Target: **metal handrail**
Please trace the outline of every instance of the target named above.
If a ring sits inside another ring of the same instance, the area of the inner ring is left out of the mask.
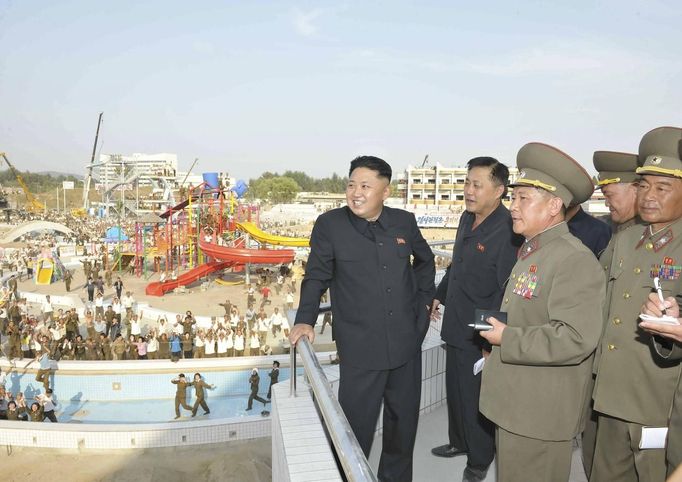
[[[338,401],[333,394],[331,386],[316,356],[312,344],[307,337],[303,336],[298,341],[296,345],[292,345],[290,352],[291,356],[290,396],[296,396],[296,378],[297,350],[300,355],[307,376],[316,401],[346,477],[351,482],[378,481],[372,470]]]

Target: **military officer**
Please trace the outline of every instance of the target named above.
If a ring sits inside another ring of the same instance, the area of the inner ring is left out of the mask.
[[[647,161],[635,171],[642,176],[638,186],[637,200],[639,215],[648,225],[644,228],[633,226],[617,235],[614,244],[613,258],[609,270],[605,318],[593,398],[594,408],[599,414],[596,446],[590,480],[597,482],[622,480],[663,481],[666,473],[664,449],[639,449],[643,426],[662,427],[667,425],[669,412],[680,371],[680,364],[654,358],[650,346],[651,336],[638,327],[638,318],[642,304],[654,288],[653,277],[659,277],[666,297],[682,295],[680,283],[682,248],[682,166],[680,162],[680,145],[682,129],[662,127],[645,134],[640,143],[639,157]]]
[[[617,233],[641,221],[637,215],[637,209],[636,196],[638,183],[640,176],[635,172],[639,164],[637,154],[608,151],[595,151],[593,155],[593,164],[598,173],[596,180],[596,188],[601,190],[606,200],[606,205],[609,209],[608,223],[613,233]],[[582,435],[582,455],[585,472],[588,477],[591,471],[597,428],[597,416],[592,407],[591,392],[590,388],[590,398],[585,417],[586,422],[585,429]],[[605,272],[608,272],[613,254],[614,238],[612,237],[607,246],[599,256],[599,260]],[[599,355],[599,349],[595,354],[595,364]]]
[[[593,192],[592,180],[585,170],[568,155],[547,144],[531,143],[521,148],[516,159],[521,173],[513,185],[513,200],[510,208],[514,232],[526,237],[504,293],[501,310],[507,312],[507,326],[491,316],[488,320],[494,329],[480,333],[494,346],[484,368],[479,411],[496,424],[497,476],[500,482],[569,481],[573,438],[582,431],[582,420],[592,370],[592,355],[599,340],[605,284],[603,272],[592,252],[569,232],[564,218],[566,207],[584,202]]]
[[[641,321],[640,327],[657,336],[652,338],[656,352],[662,358],[668,360],[682,360],[682,324],[674,326]],[[682,383],[678,383],[671,414],[669,425],[666,455],[668,466],[668,477],[677,469],[682,470]],[[673,297],[668,297],[661,306],[657,293],[651,293],[648,298],[646,303],[642,310],[643,313],[658,317],[664,314],[678,318],[678,322],[681,323],[679,302]]]
[[[439,285],[433,302],[432,313],[443,303],[445,307],[441,336],[446,345],[446,382],[448,413],[448,443],[431,449],[434,455],[444,457],[466,454],[467,464],[463,476],[464,481],[483,480],[494,457],[494,428],[491,422],[479,414],[480,375],[474,375],[472,367],[482,356],[485,341],[467,325],[474,322],[475,309],[499,310],[507,279],[516,260],[516,254],[523,238],[513,233],[510,213],[500,200],[506,196],[509,172],[505,165],[490,157],[477,157],[468,162],[464,189],[466,210],[461,217],[453,250],[453,261]]]

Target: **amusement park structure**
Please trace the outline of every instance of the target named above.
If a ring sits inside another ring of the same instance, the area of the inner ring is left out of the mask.
[[[146,294],[160,296],[180,286],[188,285],[212,273],[218,273],[229,268],[236,272],[244,271],[247,283],[250,265],[271,265],[288,264],[294,260],[295,251],[288,248],[308,246],[308,239],[271,235],[257,228],[259,208],[240,202],[239,197],[244,193],[235,188],[227,189],[220,187],[217,177],[207,179],[200,185],[189,189],[186,199],[157,216],[142,218],[135,223],[135,273],[139,276],[146,275],[151,260],[154,272],[163,272],[160,281],[150,283],[146,289]]]

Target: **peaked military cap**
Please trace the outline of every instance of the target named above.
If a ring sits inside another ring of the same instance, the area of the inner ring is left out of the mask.
[[[593,182],[586,170],[571,157],[558,149],[546,144],[533,142],[525,145],[517,153],[517,166],[520,172],[516,180],[512,183],[510,187],[523,186],[532,186],[541,188],[560,198],[565,206],[580,204],[589,199],[594,190]]]
[[[682,178],[682,128],[670,127],[660,127],[650,131],[644,135],[640,143],[639,150],[639,159],[644,161],[642,167],[639,167],[636,172],[641,175],[655,175],[660,176]]]
[[[595,151],[593,157],[593,164],[598,173],[596,180],[597,189],[609,184],[620,183],[631,183],[639,179],[639,175],[635,174],[638,167],[638,155],[635,154],[609,151]]]

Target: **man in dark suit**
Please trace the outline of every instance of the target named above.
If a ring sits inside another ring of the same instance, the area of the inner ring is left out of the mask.
[[[463,477],[464,481],[483,480],[494,457],[494,425],[478,412],[481,375],[473,373],[473,366],[480,359],[485,348],[484,341],[468,324],[474,322],[475,309],[499,310],[505,286],[523,239],[513,233],[510,212],[500,201],[506,194],[509,177],[508,167],[491,157],[478,157],[469,161],[464,190],[466,210],[460,219],[453,251],[453,261],[439,285],[433,302],[432,317],[436,317],[439,304],[446,305],[441,334],[447,348],[446,375],[449,443],[432,449],[432,454],[443,457],[452,457],[459,454],[467,454],[468,460]]]
[[[300,301],[294,326],[289,338],[294,345],[302,335],[313,341],[321,296],[329,287],[331,294],[335,338],[340,359],[339,401],[365,455],[369,455],[382,400],[384,404],[383,427],[383,449],[378,473],[380,480],[407,481],[412,479],[412,458],[418,418],[421,389],[421,344],[429,324],[429,308],[433,300],[435,269],[433,253],[419,231],[414,215],[402,210],[385,207],[383,203],[390,193],[391,167],[384,161],[370,155],[352,160],[346,192],[347,207],[332,210],[318,217],[311,236],[311,250],[301,288]]]

